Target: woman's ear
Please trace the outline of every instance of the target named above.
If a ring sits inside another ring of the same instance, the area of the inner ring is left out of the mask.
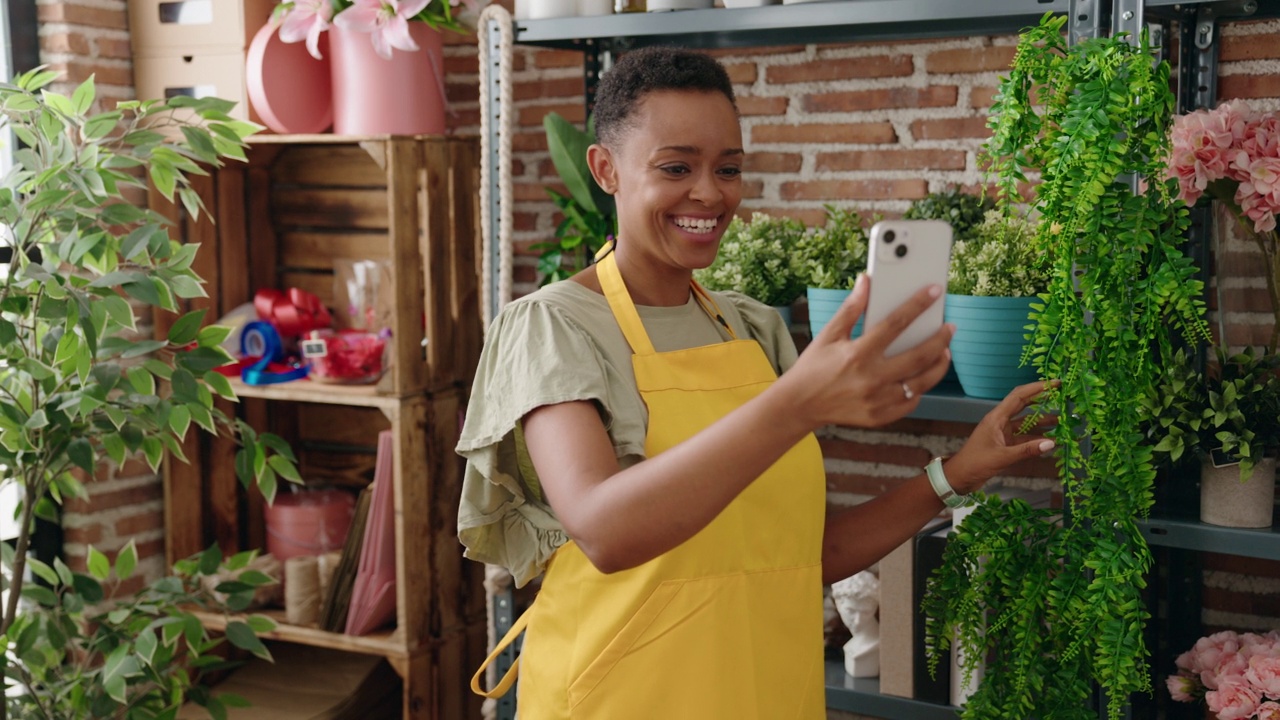
[[[611,151],[603,145],[597,143],[591,145],[587,151],[587,163],[595,181],[605,192],[611,195],[615,194],[617,190],[617,170]]]

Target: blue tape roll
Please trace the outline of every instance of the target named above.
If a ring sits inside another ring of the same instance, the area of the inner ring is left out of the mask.
[[[309,367],[305,366],[285,372],[271,372],[266,369],[273,362],[282,362],[285,358],[283,340],[273,325],[263,321],[254,321],[244,326],[240,338],[240,352],[243,357],[260,357],[258,361],[242,370],[241,377],[242,381],[251,385],[265,385],[286,382],[307,377]]]

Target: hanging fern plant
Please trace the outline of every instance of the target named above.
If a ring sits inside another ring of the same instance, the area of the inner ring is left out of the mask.
[[[1039,216],[1035,253],[1052,266],[1052,283],[1038,305],[1027,355],[1044,377],[1062,380],[1041,404],[1040,411],[1058,415],[1056,459],[1065,494],[1065,512],[1034,509],[1022,502],[985,497],[948,544],[943,566],[931,579],[925,604],[930,664],[935,668],[953,642],[961,649],[966,674],[985,661],[984,681],[964,709],[965,720],[1036,717],[1048,720],[1097,717],[1088,704],[1094,682],[1106,691],[1109,719],[1118,719],[1131,693],[1151,690],[1143,628],[1148,617],[1141,595],[1152,558],[1136,523],[1152,505],[1152,451],[1140,436],[1141,404],[1177,334],[1207,340],[1201,284],[1180,246],[1188,222],[1175,185],[1165,179],[1168,129],[1174,109],[1167,63],[1155,63],[1145,36],[1135,45],[1126,37],[1090,40],[1068,47],[1062,30],[1067,18],[1048,16],[1022,35],[1010,74],[1001,81],[990,124],[994,131],[985,151],[1006,208],[1019,201],[1018,186],[1032,170],[1040,174],[1033,205]],[[1131,189],[1131,177],[1146,178],[1139,193]]]

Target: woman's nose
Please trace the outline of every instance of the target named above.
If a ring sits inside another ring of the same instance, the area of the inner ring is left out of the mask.
[[[723,199],[723,193],[717,181],[714,171],[701,172],[690,192],[690,198],[705,204],[710,205],[718,203]]]

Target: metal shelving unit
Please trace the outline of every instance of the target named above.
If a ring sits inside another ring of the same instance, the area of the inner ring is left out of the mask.
[[[1178,65],[1180,112],[1213,105],[1216,98],[1218,22],[1229,19],[1280,16],[1280,0],[948,0],[841,0],[736,9],[713,9],[515,22],[515,43],[583,52],[586,105],[591,108],[599,70],[609,65],[612,53],[657,44],[709,49],[714,48],[877,41],[1012,33],[1037,22],[1046,13],[1067,13],[1073,42],[1109,31],[1135,33],[1150,22],[1177,21],[1182,29]],[[1189,516],[1155,513],[1140,525],[1150,545],[1178,553],[1171,565],[1183,585],[1198,583],[1199,562],[1183,563],[1200,551],[1280,560],[1280,525],[1270,529],[1244,530],[1206,525]],[[954,720],[957,708],[880,694],[878,679],[849,678],[840,662],[826,662],[827,707],[894,720]],[[926,394],[913,418],[977,423],[997,402],[971,398],[950,389]],[[1187,251],[1207,268],[1208,222],[1194,222]],[[498,597],[497,629],[500,637],[514,619],[511,595]],[[493,187],[492,237],[497,237],[499,188]],[[499,705],[499,718],[509,718],[514,705],[509,696]],[[500,673],[515,659],[511,649],[498,662]],[[490,32],[493,56],[497,57],[498,32]],[[497,288],[499,264],[495,248],[493,286]],[[1177,612],[1183,614],[1199,608],[1197,600]],[[497,163],[496,152],[484,162]]]

